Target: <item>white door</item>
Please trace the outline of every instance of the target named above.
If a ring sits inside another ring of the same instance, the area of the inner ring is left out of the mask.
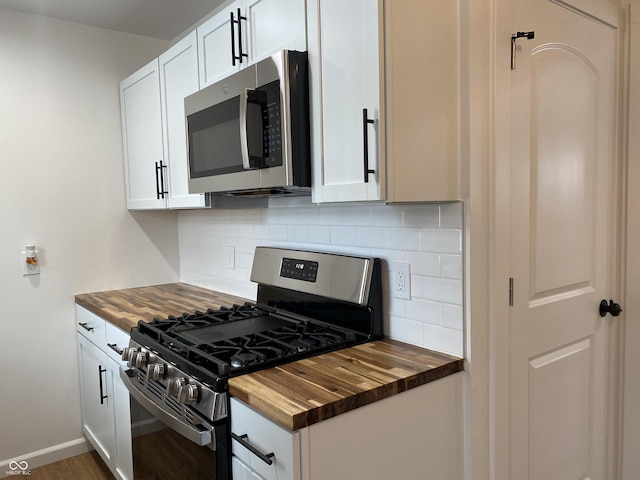
[[[188,167],[184,102],[185,97],[198,91],[198,72],[197,39],[195,31],[173,46],[159,57],[160,85],[163,135],[163,149],[164,157],[168,165],[168,190],[169,194],[168,203],[169,208],[179,208],[202,207],[206,206],[206,199],[204,194],[188,194]]]
[[[242,65],[237,61],[232,60],[233,54],[238,55],[238,33],[237,26],[231,24],[231,14],[237,22],[237,10],[240,6],[240,1],[236,0],[197,28],[199,68],[199,74],[200,78],[199,85],[201,89],[239,70]]]
[[[312,133],[314,163],[313,202],[326,202],[380,200],[384,195],[384,176],[380,140],[383,133],[380,122],[380,19],[378,2],[367,0],[320,0],[308,3],[309,44],[312,109]],[[364,121],[364,108],[370,122]],[[365,166],[365,154],[367,158],[368,169]]]
[[[509,480],[604,479],[606,466],[609,333],[613,317],[602,318],[597,310],[601,300],[613,298],[615,208],[612,173],[617,158],[616,137],[617,28],[610,25],[609,9],[579,12],[571,5],[606,7],[607,2],[587,2],[535,0],[513,0],[513,31],[535,31],[535,39],[517,39],[516,69],[512,73],[511,97],[512,158],[511,275],[514,280],[514,299],[510,321],[510,375]]]
[[[244,24],[247,30],[246,38],[246,42],[250,63],[255,63],[283,49],[306,51],[306,15],[305,2],[297,0],[243,0],[244,16],[248,19]]]
[[[112,408],[112,378],[107,367],[108,363],[106,354],[99,349],[83,336],[78,334],[77,339],[80,370],[81,393],[83,430],[90,438],[91,442],[107,464],[111,467],[114,450],[115,435]]]
[[[158,167],[164,159],[162,148],[162,126],[160,102],[160,89],[158,63],[157,58],[120,83],[120,92],[125,173],[125,182],[127,198],[127,208],[132,210],[141,209],[161,209],[166,207],[165,199],[160,197],[159,192],[161,185]]]

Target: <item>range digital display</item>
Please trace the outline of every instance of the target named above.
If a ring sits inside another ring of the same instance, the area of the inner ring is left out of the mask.
[[[290,258],[283,258],[280,272],[280,276],[283,277],[295,279],[315,283],[317,279],[318,266],[318,262],[314,261],[302,260]]]

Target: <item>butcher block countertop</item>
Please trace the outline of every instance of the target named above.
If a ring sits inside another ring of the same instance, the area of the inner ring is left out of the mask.
[[[384,339],[319,355],[271,368],[229,379],[229,393],[287,429],[293,431],[463,370],[463,359],[389,339]],[[244,303],[246,299],[182,283],[160,285],[82,294],[75,295],[76,303],[128,332],[139,320],[150,321],[156,316],[162,317]]]
[[[186,313],[192,313],[197,310],[204,311],[208,308],[218,309],[222,306],[230,306],[234,304],[245,304],[246,299],[183,283],[172,283],[159,285],[122,289],[74,295],[76,303],[127,332],[137,325],[139,320],[150,321],[156,316],[162,318],[171,315],[177,316]]]
[[[462,359],[389,339],[385,339],[327,353],[279,366],[229,379],[229,390],[232,396],[236,397],[282,426],[292,431],[314,424],[332,417],[463,370]]]

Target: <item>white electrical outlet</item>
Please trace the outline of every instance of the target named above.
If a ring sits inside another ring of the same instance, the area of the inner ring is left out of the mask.
[[[410,283],[410,264],[406,263],[393,262],[390,265],[391,276],[390,274],[390,288],[392,296],[398,298],[407,299],[411,298],[410,292],[411,288]]]
[[[235,247],[233,246],[228,246],[226,247],[227,257],[227,267],[231,269],[235,269]]]
[[[27,256],[27,252],[23,251],[21,254],[22,276],[33,275],[40,275],[40,270],[39,261],[37,257],[32,254],[29,256]]]

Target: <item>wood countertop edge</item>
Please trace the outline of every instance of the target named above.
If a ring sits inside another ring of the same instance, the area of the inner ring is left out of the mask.
[[[339,398],[334,401],[315,407],[292,405],[289,411],[281,409],[268,399],[233,384],[233,379],[230,380],[229,389],[230,395],[240,400],[289,431],[293,431],[301,429],[358,408],[440,379],[464,370],[464,360],[460,358],[444,364],[374,388],[362,391],[346,397]]]

